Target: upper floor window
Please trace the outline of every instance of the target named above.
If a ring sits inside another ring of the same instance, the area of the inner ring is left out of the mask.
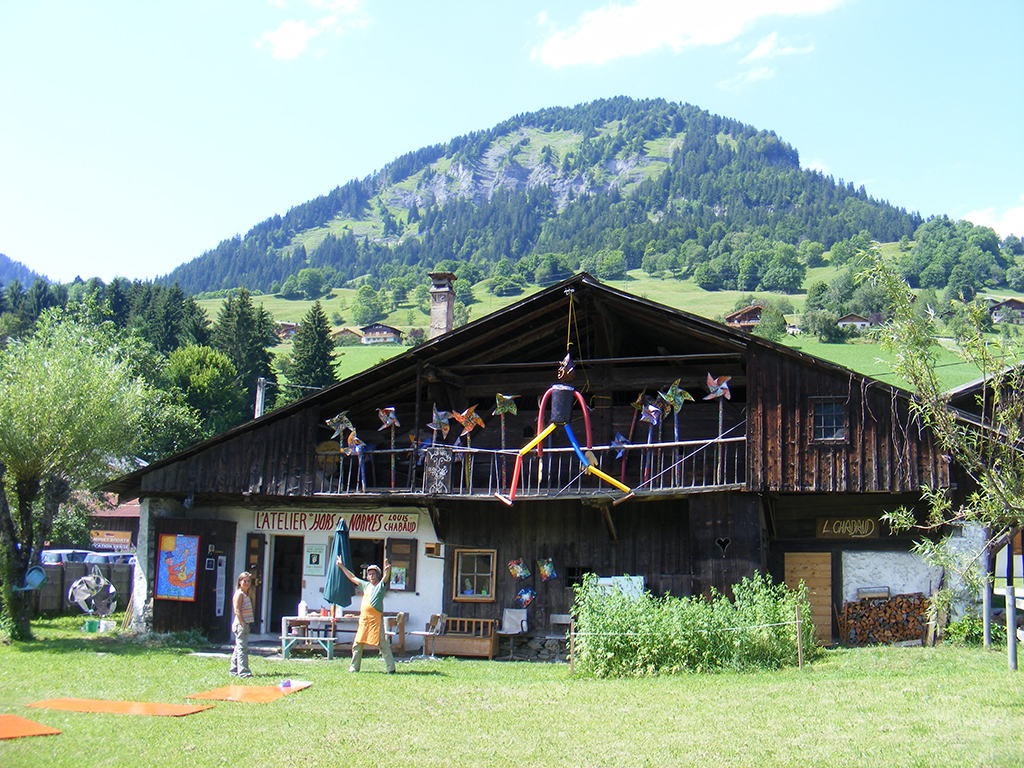
[[[823,399],[812,400],[813,408],[813,441],[845,441],[847,437],[847,427],[845,399]]]

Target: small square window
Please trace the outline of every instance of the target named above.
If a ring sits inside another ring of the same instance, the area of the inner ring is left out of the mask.
[[[838,441],[845,440],[847,436],[845,402],[841,400],[818,400],[813,402],[813,441]]]
[[[456,550],[454,560],[453,600],[459,602],[494,602],[494,595],[496,556],[496,550]]]

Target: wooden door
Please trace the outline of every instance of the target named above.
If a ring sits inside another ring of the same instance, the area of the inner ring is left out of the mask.
[[[253,631],[257,634],[263,633],[262,610],[262,601],[263,591],[266,538],[263,534],[249,533],[247,537],[246,570],[252,575],[252,590],[254,617]]]
[[[831,552],[811,552],[809,553],[785,553],[785,582],[788,588],[796,589],[802,579],[808,590],[813,622],[816,630],[818,643],[829,645],[832,641]]]

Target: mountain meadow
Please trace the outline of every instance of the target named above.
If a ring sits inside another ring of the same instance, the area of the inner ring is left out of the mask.
[[[857,276],[876,257],[883,258],[918,294],[920,307],[939,318],[943,382],[953,387],[976,376],[956,355],[956,337],[969,318],[968,301],[1024,296],[1024,242],[963,221],[912,212],[869,195],[866,189],[800,166],[799,152],[770,130],[755,128],[687,104],[619,97],[517,115],[493,127],[402,155],[373,175],[351,181],[237,234],[154,281],[79,279],[64,286],[8,270],[0,296],[0,336],[24,336],[47,308],[85,307],[149,343],[162,386],[176,392],[201,416],[203,436],[250,417],[257,378],[270,381],[269,408],[308,393],[308,387],[323,387],[403,351],[403,345],[336,345],[337,331],[380,321],[402,330],[406,343],[420,343],[428,326],[429,271],[448,271],[456,274],[456,324],[470,322],[582,270],[619,289],[714,319],[755,302],[765,307],[756,333],[900,386],[877,343],[838,324],[847,313],[884,323],[887,297]],[[300,332],[281,343],[277,332],[280,321],[300,324]],[[235,390],[228,403],[210,394],[217,387]],[[1004,325],[986,330],[1012,334],[1015,328]]]

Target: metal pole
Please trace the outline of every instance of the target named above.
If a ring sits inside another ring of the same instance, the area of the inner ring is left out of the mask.
[[[1014,542],[1017,533],[1016,529],[1011,529],[1006,551],[1007,555],[1006,575],[1007,579],[1006,596],[1006,623],[1008,654],[1008,667],[1010,671],[1017,671],[1017,645],[1016,622],[1016,601],[1014,585]]]
[[[802,627],[800,606],[798,602],[795,609],[796,619],[796,633],[798,660],[798,668],[802,670],[803,664],[802,631]]]
[[[979,565],[983,575],[982,592],[983,644],[986,649],[991,649],[992,643],[991,636],[992,586],[989,544],[985,545]],[[988,531],[986,531],[986,540],[988,537]]]

